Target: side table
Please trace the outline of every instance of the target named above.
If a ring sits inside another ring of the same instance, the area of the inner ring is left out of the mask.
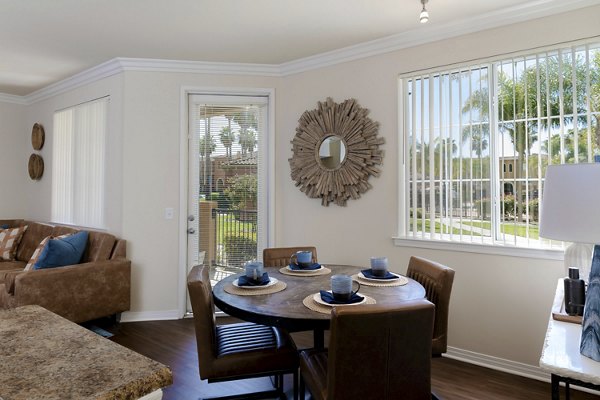
[[[582,328],[580,324],[554,320],[551,315],[549,321],[544,344],[539,364],[542,370],[551,374],[552,400],[559,400],[560,396],[559,387],[560,382],[565,382],[566,390],[566,400],[570,399],[570,384],[600,391],[600,363],[580,354],[579,350]],[[564,298],[564,290],[563,279],[559,279],[553,304],[553,309],[560,309]]]

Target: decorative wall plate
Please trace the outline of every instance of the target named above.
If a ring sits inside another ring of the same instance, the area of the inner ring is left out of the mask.
[[[292,141],[292,156],[289,160],[292,178],[301,191],[311,198],[321,198],[322,205],[327,206],[332,202],[340,206],[345,206],[348,199],[358,199],[361,195],[372,187],[368,180],[371,175],[379,176],[380,172],[378,165],[382,165],[383,151],[378,148],[386,141],[378,136],[378,123],[367,117],[369,110],[360,107],[355,99],[349,99],[339,104],[334,102],[330,97],[324,102],[318,102],[317,109],[305,111],[300,118],[295,137]]]
[[[45,141],[45,133],[44,129],[42,125],[38,123],[34,123],[32,130],[32,134],[31,138],[32,144],[34,150],[40,150],[43,148]]]
[[[29,175],[32,180],[39,180],[43,176],[44,168],[44,163],[43,158],[39,155],[35,154],[31,154],[29,159],[28,166]]]

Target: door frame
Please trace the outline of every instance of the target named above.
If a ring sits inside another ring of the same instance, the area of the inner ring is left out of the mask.
[[[178,286],[178,304],[179,318],[183,318],[186,314],[187,272],[188,243],[187,232],[188,191],[189,141],[189,108],[188,99],[189,95],[215,95],[266,96],[268,100],[267,134],[263,141],[259,143],[259,151],[263,152],[266,166],[265,175],[266,193],[259,209],[259,215],[264,215],[266,219],[265,239],[264,243],[268,247],[272,247],[274,242],[275,224],[275,96],[275,88],[231,87],[212,87],[182,86],[180,93],[180,192],[178,233],[179,237]]]

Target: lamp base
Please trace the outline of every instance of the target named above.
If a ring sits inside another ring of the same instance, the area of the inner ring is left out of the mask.
[[[580,277],[587,285],[589,282],[589,275],[591,271],[591,267],[592,255],[594,247],[593,245],[578,243],[571,243],[565,250],[564,260],[565,276],[569,276],[569,268],[574,267],[579,269],[580,273]]]
[[[585,356],[590,358],[596,361],[600,361],[600,246],[595,244],[588,287],[586,295],[583,320],[583,328],[580,347],[580,353]]]

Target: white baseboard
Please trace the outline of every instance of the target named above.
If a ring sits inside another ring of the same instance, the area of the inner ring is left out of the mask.
[[[448,351],[444,356],[445,357],[472,364],[508,373],[546,382],[550,382],[550,374],[542,371],[540,367],[526,364],[510,360],[504,359],[449,346]]]
[[[520,376],[545,382],[550,382],[550,374],[545,372],[539,367],[487,355],[449,346],[447,352],[444,357],[504,372]],[[572,389],[582,391],[596,395],[600,395],[600,392],[590,389],[574,385],[570,385]],[[560,386],[564,386],[563,382]]]
[[[123,312],[121,316],[121,322],[140,322],[145,321],[168,320],[174,320],[183,318],[178,310],[166,310],[164,311],[152,311],[130,312]]]

